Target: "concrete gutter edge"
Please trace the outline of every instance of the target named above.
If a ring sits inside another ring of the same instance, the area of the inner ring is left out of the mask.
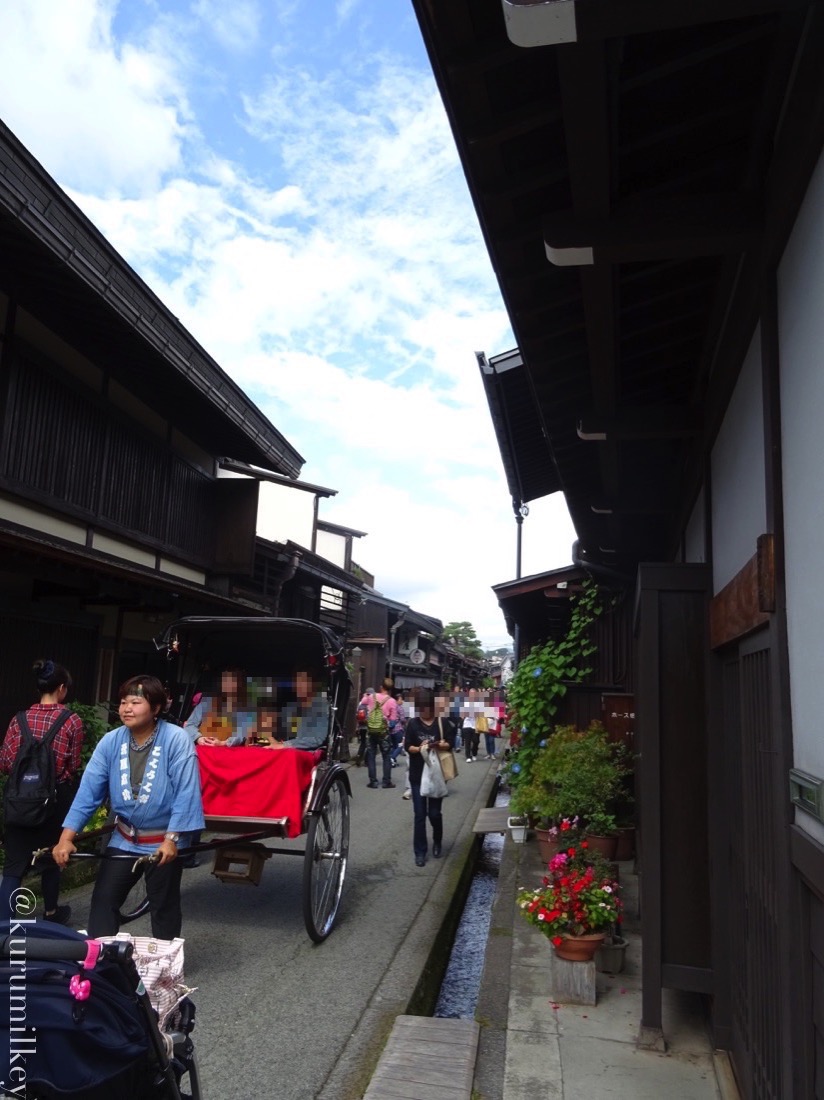
[[[503,1100],[504,1085],[515,911],[516,875],[523,846],[515,845],[507,835],[503,846],[496,890],[485,953],[485,959],[475,1017],[480,1027],[480,1033],[473,1094],[484,1100]]]
[[[492,771],[480,787],[468,813],[461,824],[456,840],[422,900],[418,915],[389,963],[366,1008],[351,1034],[336,1064],[314,1100],[361,1100],[397,1017],[401,1015],[426,1015],[431,1013],[448,958],[455,929],[459,921],[475,862],[477,850],[483,841],[471,831],[478,813],[493,800],[497,784],[497,773]]]

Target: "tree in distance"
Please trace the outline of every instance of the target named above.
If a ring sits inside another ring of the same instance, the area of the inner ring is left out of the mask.
[[[483,648],[474,628],[470,622],[465,621],[447,623],[444,627],[442,636],[445,641],[450,644],[462,654],[479,660],[484,657]]]

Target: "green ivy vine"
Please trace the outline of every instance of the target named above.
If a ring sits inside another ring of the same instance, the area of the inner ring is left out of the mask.
[[[507,701],[510,714],[510,729],[519,733],[519,747],[508,769],[510,787],[515,788],[530,781],[534,761],[542,742],[550,733],[559,704],[570,684],[581,682],[592,670],[587,660],[597,648],[590,638],[589,627],[605,610],[606,602],[597,584],[587,578],[580,593],[572,597],[570,621],[565,635],[560,639],[547,641],[534,647],[520,662],[507,688]]]

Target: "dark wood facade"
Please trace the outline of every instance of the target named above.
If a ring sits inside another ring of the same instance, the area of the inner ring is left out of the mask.
[[[820,542],[820,524],[789,531],[785,518],[783,450],[795,428],[781,408],[785,384],[804,396],[804,379],[783,360],[791,301],[779,278],[815,312],[820,289],[807,272],[824,213],[817,187],[824,141],[824,7],[804,0],[647,3],[643,0],[413,0],[518,344],[499,374],[492,360],[480,367],[514,504],[563,490],[580,542],[576,564],[638,577],[635,693],[642,757],[640,789],[645,1029],[659,1030],[661,988],[668,985],[706,992],[715,1043],[729,1052],[743,1096],[767,1100],[824,1097],[824,1060],[820,1006],[824,988],[824,847],[807,821],[796,820],[787,787],[794,749],[785,555],[793,539]],[[744,468],[744,492],[754,477],[763,525],[743,546],[712,496],[735,465],[736,429],[754,425],[758,467]],[[745,382],[761,407],[730,410],[746,364],[758,368]],[[808,735],[805,752],[821,763]],[[819,508],[813,486],[807,510]]]
[[[180,615],[268,609],[268,594],[247,581],[256,569],[257,482],[219,479],[219,461],[227,455],[293,479],[303,460],[149,290],[6,128],[0,124],[0,595],[5,643],[0,669],[0,725],[3,729],[10,714],[33,699],[30,665],[39,656],[52,656],[73,670],[78,697],[88,702],[106,699],[122,677],[137,671],[164,672],[151,641],[165,623]]]

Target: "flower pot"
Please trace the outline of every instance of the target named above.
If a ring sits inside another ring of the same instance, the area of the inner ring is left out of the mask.
[[[536,828],[535,833],[538,843],[542,861],[548,863],[562,850],[562,843],[559,839],[551,837],[550,830],[544,829]]]
[[[577,936],[570,936],[564,937],[561,943],[553,946],[557,956],[566,960],[576,962],[580,961],[584,962],[592,960],[605,937],[605,933],[596,933]]]
[[[607,860],[612,861],[615,859],[615,853],[618,842],[618,838],[617,834],[609,836],[602,836],[588,833],[585,838],[590,851],[596,851],[603,855]]]
[[[597,970],[601,972],[614,975],[623,971],[627,944],[626,940],[619,938],[614,938],[609,942],[603,942],[597,950],[595,957]]]
[[[509,817],[507,823],[514,843],[524,843],[526,839],[527,829],[527,824],[517,818]]]
[[[614,858],[617,861],[627,861],[633,859],[635,852],[635,826],[627,826],[618,828],[618,841]]]

